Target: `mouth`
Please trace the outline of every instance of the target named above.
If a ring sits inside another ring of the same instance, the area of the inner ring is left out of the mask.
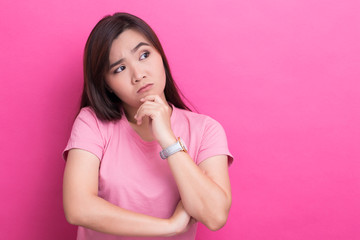
[[[151,89],[153,85],[154,84],[147,84],[145,85],[138,90],[137,93],[140,93],[145,92]]]

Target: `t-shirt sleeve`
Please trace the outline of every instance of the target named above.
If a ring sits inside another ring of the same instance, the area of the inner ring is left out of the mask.
[[[68,151],[75,148],[85,150],[94,154],[101,160],[103,155],[103,151],[105,144],[104,139],[102,135],[100,130],[99,121],[96,117],[95,113],[89,108],[83,108],[80,112],[76,118],[74,122],[69,140],[65,149],[63,152],[63,157],[66,161],[67,157]]]
[[[209,117],[205,119],[201,143],[198,154],[197,159],[197,164],[199,164],[203,161],[210,157],[218,155],[228,155],[228,162],[230,166],[233,161],[233,157],[229,150],[227,140],[226,134],[224,128],[215,120]]]

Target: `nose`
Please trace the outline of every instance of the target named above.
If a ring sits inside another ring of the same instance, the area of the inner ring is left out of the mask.
[[[141,68],[134,66],[133,69],[133,73],[132,80],[133,84],[135,84],[142,81],[146,76],[145,75]]]

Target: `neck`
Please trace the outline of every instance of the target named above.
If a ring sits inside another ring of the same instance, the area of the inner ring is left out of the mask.
[[[142,132],[151,132],[150,119],[148,116],[143,117],[142,119],[142,123],[141,125],[137,125],[137,122],[134,117],[137,112],[138,109],[134,108],[124,108],[125,115],[130,125],[135,129]]]
[[[154,139],[150,122],[150,118],[146,116],[142,119],[142,123],[141,125],[137,125],[136,120],[132,117],[135,115],[136,111],[135,111],[130,114],[126,114],[126,116],[130,125],[139,136],[145,141],[153,141]]]
[[[123,105],[123,109],[126,117],[129,123],[133,123],[136,124],[136,121],[134,117],[137,111],[137,109],[132,107]]]

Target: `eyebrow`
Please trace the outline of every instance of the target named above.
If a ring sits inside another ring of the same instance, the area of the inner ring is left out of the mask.
[[[149,44],[144,42],[141,42],[135,46],[131,51],[131,53],[135,53],[141,46],[150,46]],[[114,63],[111,64],[109,68],[110,69],[111,69],[115,66],[121,63],[124,59],[123,58],[119,60]]]

